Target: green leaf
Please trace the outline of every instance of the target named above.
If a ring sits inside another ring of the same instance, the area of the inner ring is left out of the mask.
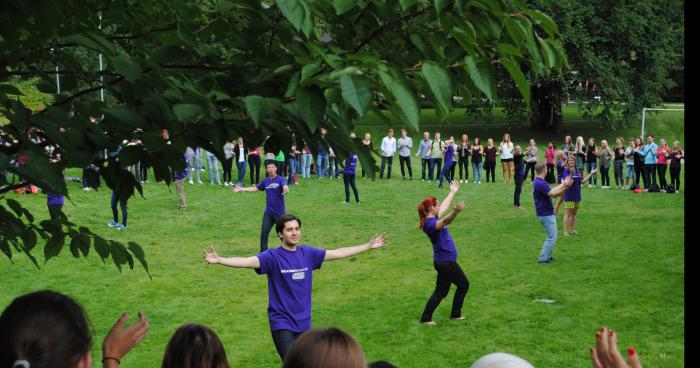
[[[301,31],[302,27],[306,14],[305,9],[302,4],[302,0],[274,0],[277,6],[285,17],[293,26],[297,31]]]
[[[404,10],[404,11],[409,9],[417,3],[417,0],[399,0],[402,10]]]
[[[467,66],[467,71],[469,74],[476,87],[486,95],[489,99],[493,100],[495,96],[495,78],[494,76],[495,72],[491,61],[482,59],[477,62],[471,56],[467,56],[465,59]]]
[[[146,127],[147,123],[144,117],[138,113],[126,107],[122,106],[115,106],[117,107],[103,108],[102,110],[105,114],[110,116],[114,118],[130,127],[135,128],[141,128]]]
[[[148,274],[148,266],[143,249],[136,243],[132,242],[128,242],[128,249],[141,264]]]
[[[185,104],[176,104],[173,108],[173,112],[176,117],[178,121],[183,122],[190,123],[195,121],[197,116],[202,114],[203,110],[201,106],[193,104],[183,103]]]
[[[301,73],[301,78],[299,83],[302,85],[310,78],[319,70],[321,66],[320,63],[311,63],[313,64],[308,64],[303,67]]]
[[[448,12],[445,12],[438,15],[438,18],[440,26],[445,33],[449,33],[452,31],[454,24],[453,16]]]
[[[22,176],[26,177],[30,182],[43,189],[53,193],[67,195],[66,183],[58,169],[49,163],[49,159],[45,152],[32,149],[28,151],[25,151],[27,156],[26,165],[12,169],[11,170]]]
[[[95,249],[103,262],[104,264],[104,260],[108,257],[109,257],[110,252],[110,248],[108,243],[104,238],[97,236],[95,236],[94,241],[94,245]]]
[[[16,87],[12,85],[8,84],[0,84],[0,94],[13,95],[24,96],[24,94]]]
[[[546,14],[539,10],[531,10],[525,12],[538,23],[550,36],[554,36],[559,34],[558,28],[556,24],[550,16]]]
[[[310,131],[314,132],[321,123],[326,109],[326,101],[322,91],[316,86],[309,87],[311,88],[304,87],[297,89],[296,103],[300,113],[308,125]]]
[[[383,83],[392,93],[400,110],[404,114],[410,129],[413,131],[418,131],[420,120],[420,106],[414,92],[407,86],[405,81],[401,79],[396,79],[388,73],[381,71],[379,71],[380,77]]]
[[[75,258],[79,258],[80,256],[80,251],[81,241],[79,235],[76,235],[72,237],[70,244],[70,250],[72,254]]]
[[[133,81],[139,79],[141,76],[141,70],[139,65],[133,62],[127,58],[123,56],[119,56],[112,58],[112,63],[117,73],[121,74],[129,81]]]
[[[454,92],[454,83],[448,70],[443,66],[433,62],[424,62],[421,69],[422,74],[426,80],[430,89],[438,102],[440,107],[445,113],[449,112]]]
[[[342,97],[348,104],[356,110],[361,117],[363,117],[367,111],[372,100],[372,93],[369,80],[362,76],[345,75],[340,76],[340,84]]]
[[[66,235],[62,233],[58,233],[53,235],[47,242],[44,248],[45,262],[52,258],[59,255],[63,247],[65,238]]]
[[[505,58],[501,58],[500,62],[505,68],[508,72],[515,83],[522,96],[529,106],[530,100],[530,87],[528,81],[525,76],[522,72],[518,64],[514,60]]]
[[[348,11],[350,11],[356,4],[356,0],[333,0],[333,5],[336,11],[336,15],[341,15]]]
[[[516,22],[513,18],[508,16],[504,18],[504,22],[507,32],[510,36],[516,46],[516,47],[520,48],[524,46],[525,38],[526,40],[526,35],[524,31]]]
[[[263,118],[273,113],[277,109],[281,106],[281,101],[277,99],[263,97],[255,95],[244,97],[244,102],[246,109],[254,122],[256,128],[259,128],[260,123]]]
[[[9,166],[10,162],[10,160],[8,156],[3,153],[0,153],[0,170],[4,170]]]
[[[542,51],[542,55],[544,56],[544,60],[546,63],[547,68],[554,68],[557,63],[557,57],[555,53],[546,41],[539,37],[537,37],[538,42]]]
[[[22,207],[20,203],[13,199],[7,198],[6,197],[6,201],[11,209],[14,211],[17,216],[17,217],[21,217],[22,213]]]
[[[453,5],[453,0],[435,0],[435,5],[436,13],[439,15],[444,10]]]

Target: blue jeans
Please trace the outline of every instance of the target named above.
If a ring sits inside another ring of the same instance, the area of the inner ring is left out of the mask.
[[[426,178],[426,168],[429,168],[430,166],[430,158],[421,158],[422,174],[422,180],[425,180]]]
[[[329,173],[329,178],[334,178],[332,177],[338,178],[340,174],[339,169],[338,161],[336,157],[329,157],[329,165],[328,169]]]
[[[626,167],[626,173],[625,180],[628,181],[631,177],[633,181],[637,178],[636,177],[634,167],[634,165],[627,164]]]
[[[242,162],[237,162],[238,180],[238,184],[243,187],[246,170],[246,161],[240,161]]]
[[[275,226],[279,216],[274,215],[269,213],[265,211],[263,218],[261,229],[260,246],[260,250],[261,252],[265,251],[268,247],[268,239],[270,230]]]
[[[481,182],[481,172],[483,163],[479,162],[475,163],[472,160],[471,166],[472,164],[473,180],[475,182]]]
[[[307,154],[302,154],[301,159],[301,169],[302,177],[305,178],[310,178],[310,169],[313,158],[311,154],[305,153]]]
[[[319,180],[325,176],[325,170],[328,163],[328,155],[323,155],[319,154],[317,157],[317,168],[316,168]]]
[[[557,234],[558,236],[557,229],[556,218],[553,214],[548,216],[538,216],[539,221],[543,226],[546,232],[547,236],[543,244],[542,250],[538,262],[546,262],[552,257],[552,253],[556,242]]]
[[[201,158],[198,154],[194,154],[196,155],[191,156],[188,161],[188,173],[190,176],[190,181],[191,181],[196,177],[197,181],[201,181],[200,177],[201,163]]]
[[[586,169],[589,175],[591,172],[591,171],[597,167],[597,162],[587,162],[586,165]],[[598,185],[597,184],[597,173],[594,173],[591,178],[594,186]],[[590,180],[589,183],[590,185]]]
[[[289,165],[289,176],[287,182],[290,184],[296,181],[296,177],[298,170],[298,163],[297,159],[289,159],[288,163]]]
[[[217,184],[221,184],[218,165],[218,161],[216,157],[212,155],[207,155],[206,158],[207,162],[208,174],[210,180],[210,184],[213,184],[214,180],[214,178],[212,174],[212,170],[214,170],[216,175],[216,180]]]
[[[429,162],[429,180],[432,181],[434,177],[434,170],[437,165],[437,172],[438,178],[436,179],[439,179],[440,171],[441,173],[442,158],[431,158]]]
[[[450,177],[450,173],[452,165],[445,165],[439,175],[438,179],[439,183],[438,188],[442,188],[445,177],[447,178],[448,185],[452,182],[452,178]]]
[[[122,214],[122,225],[126,227],[128,214],[127,209],[127,199],[119,199],[117,193],[113,191],[111,199],[111,207],[113,214],[113,219],[115,223],[118,223],[119,221],[117,206],[117,202],[119,202]]]

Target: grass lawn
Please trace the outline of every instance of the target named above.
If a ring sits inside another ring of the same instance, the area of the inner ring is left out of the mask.
[[[386,359],[401,367],[466,367],[485,353],[503,351],[520,355],[538,367],[591,367],[587,348],[594,345],[594,333],[605,324],[619,333],[620,349],[635,346],[645,367],[675,367],[684,366],[684,183],[678,195],[583,188],[583,203],[576,223],[579,235],[557,240],[554,264],[536,264],[545,234],[535,215],[529,179],[523,187],[522,209],[512,209],[513,184],[503,184],[498,166],[496,184],[464,185],[456,197],[465,201],[466,209],[449,228],[459,250],[459,262],[472,283],[463,308],[467,321],[449,321],[449,311],[454,288],[435,312],[436,327],[417,323],[423,308],[435,285],[431,243],[417,227],[416,205],[426,194],[444,198],[448,191],[418,180],[402,182],[397,158],[391,181],[357,179],[362,204],[343,205],[342,180],[300,180],[287,198],[287,210],[303,218],[302,243],[328,249],[365,243],[377,232],[386,231],[391,239],[388,247],[326,264],[314,274],[312,326],[336,326],[349,332],[361,343],[368,361]],[[167,341],[178,326],[189,321],[210,325],[222,339],[233,367],[274,367],[280,365],[269,331],[267,319],[267,280],[254,272],[204,264],[200,253],[213,243],[222,256],[253,255],[258,249],[264,195],[260,193],[231,193],[229,187],[186,184],[188,209],[178,211],[175,190],[153,182],[145,184],[145,197],[129,200],[129,224],[123,233],[105,226],[111,219],[109,190],[83,192],[78,183],[68,182],[72,199],[63,208],[70,219],[110,239],[139,242],[144,248],[152,279],[139,267],[119,273],[112,263],[103,264],[92,250],[87,259],[75,260],[67,249],[37,270],[25,256],[0,260],[0,309],[20,294],[42,289],[53,289],[74,297],[86,308],[95,332],[93,359],[99,360],[101,340],[122,311],[147,313],[151,327],[141,346],[125,357],[124,367],[159,367]],[[567,134],[602,137],[629,136],[633,132],[604,132],[580,125],[567,126]],[[21,196],[20,200],[39,218],[48,218],[44,195]],[[661,137],[682,139],[683,125],[670,121],[656,124]],[[512,134],[517,144],[525,144],[530,135]],[[378,143],[385,126],[373,125],[375,139]],[[413,160],[414,176],[420,177],[419,160]],[[555,299],[553,304],[537,303],[535,299]],[[500,139],[502,130],[484,132]],[[43,259],[41,248],[33,250],[37,259]],[[70,170],[66,176],[80,176],[79,170]],[[538,138],[541,156],[546,142]],[[455,134],[466,127],[454,125]],[[562,232],[562,214],[557,221]]]

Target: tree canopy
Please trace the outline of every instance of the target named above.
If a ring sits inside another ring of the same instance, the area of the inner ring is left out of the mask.
[[[110,188],[126,195],[143,190],[134,179],[122,176],[119,167],[141,161],[153,166],[156,177],[170,183],[173,170],[182,169],[185,147],[202,147],[222,159],[225,140],[241,136],[250,144],[265,144],[267,149],[276,151],[288,145],[286,137],[293,132],[316,151],[318,127],[328,127],[328,140],[341,155],[350,150],[357,152],[361,162],[371,173],[375,163],[369,152],[349,137],[355,120],[372,111],[386,121],[402,122],[414,134],[419,129],[421,104],[433,105],[441,119],[445,119],[457,94],[467,101],[496,98],[497,70],[506,71],[525,100],[530,101],[529,78],[544,77],[567,66],[567,58],[559,40],[559,29],[550,16],[517,0],[402,0],[396,1],[338,0],[315,1],[303,0],[209,0],[182,2],[147,0],[66,2],[41,0],[6,4],[0,12],[0,113],[11,121],[1,128],[7,136],[0,150],[0,168],[21,177],[22,183],[9,183],[0,176],[1,194],[29,181],[48,192],[68,195],[61,171],[66,168],[80,168],[92,163],[99,151],[113,150],[138,130],[143,145],[121,149],[117,160],[103,158],[105,167],[101,174]],[[147,267],[141,248],[104,239],[66,219],[35,223],[33,216],[16,201],[5,198],[0,205],[0,248],[8,258],[20,252],[35,260],[31,252],[41,238],[47,240],[44,251],[46,260],[57,255],[68,241],[73,256],[87,255],[92,245],[103,260],[111,257],[117,266],[134,266],[134,257]],[[13,84],[19,79],[40,78],[39,89],[50,94],[56,92],[56,65],[59,70],[61,91],[50,106],[34,112],[16,98],[21,93]],[[93,60],[101,53],[105,65],[101,71]],[[103,86],[108,96],[103,103],[98,94]],[[46,155],[46,146],[60,155]],[[94,124],[89,116],[99,117]]]

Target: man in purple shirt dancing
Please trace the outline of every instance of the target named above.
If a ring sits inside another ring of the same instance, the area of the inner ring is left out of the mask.
[[[321,268],[323,262],[341,259],[387,245],[387,239],[385,234],[376,235],[367,243],[361,245],[330,250],[320,249],[305,245],[299,245],[301,234],[301,219],[289,214],[282,214],[276,224],[277,233],[282,242],[280,247],[269,249],[250,257],[236,257],[224,258],[219,256],[212,245],[210,252],[204,252],[203,259],[210,264],[219,264],[236,268],[252,268],[259,274],[266,274],[268,279],[268,316],[271,333],[276,348],[283,362],[295,338],[311,328],[311,307],[312,271]]]
[[[556,218],[551,198],[561,196],[573,183],[572,177],[566,177],[558,186],[551,188],[545,179],[546,175],[546,162],[538,162],[535,167],[536,177],[532,184],[536,214],[540,222],[544,227],[547,237],[544,242],[538,262],[540,264],[547,264],[553,261],[552,253],[556,242],[557,232]]]
[[[289,188],[283,177],[277,175],[277,166],[273,160],[266,164],[266,171],[268,176],[256,186],[243,188],[235,184],[232,188],[233,192],[250,192],[265,191],[266,195],[266,208],[263,217],[260,239],[260,246],[261,252],[266,250],[268,246],[269,233],[279,217],[285,213],[285,202],[284,197],[289,193]]]

